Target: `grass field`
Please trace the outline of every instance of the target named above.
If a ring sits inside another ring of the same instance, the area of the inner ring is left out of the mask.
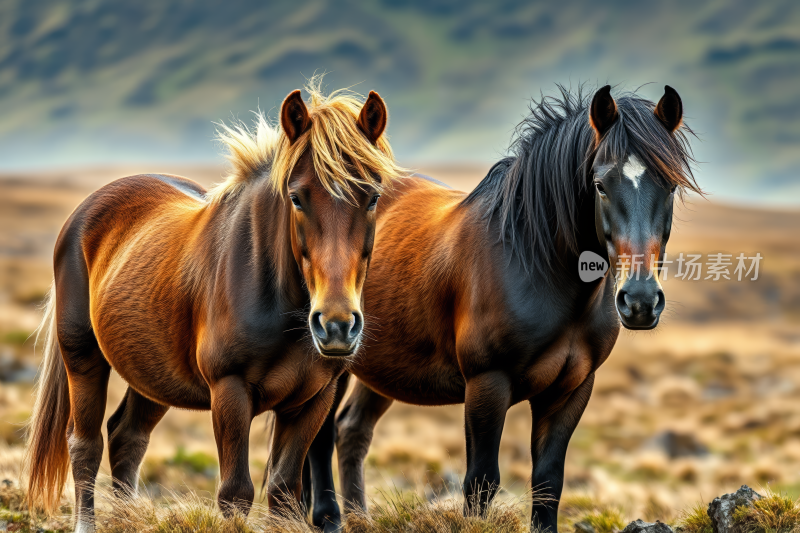
[[[758,281],[665,281],[668,311],[657,331],[649,333],[622,333],[611,357],[598,373],[595,391],[568,451],[565,495],[560,509],[564,527],[593,516],[599,530],[635,519],[677,521],[684,511],[740,486],[767,487],[795,499],[800,490],[800,212],[742,209],[692,197],[679,211],[667,253],[727,253],[763,256]],[[9,479],[11,485],[2,484],[0,523],[10,511],[20,479],[21,425],[30,412],[32,379],[38,360],[28,336],[38,322],[37,305],[50,283],[52,247],[59,228],[72,209],[93,189],[103,183],[136,170],[177,172],[207,184],[219,178],[221,169],[158,166],[132,169],[95,169],[45,174],[0,176],[0,479]],[[462,407],[423,408],[396,403],[377,426],[367,468],[369,493],[375,501],[373,517],[354,519],[350,531],[391,530],[393,517],[423,520],[432,504],[441,520],[458,520],[460,504],[450,498],[466,468]],[[146,499],[134,510],[113,512],[107,499],[100,498],[108,531],[158,530],[152,523],[173,520],[172,532],[200,528],[181,524],[178,515],[216,524],[219,517],[207,503],[213,496],[217,478],[216,454],[209,413],[171,410],[154,432],[142,473]],[[526,405],[516,405],[507,415],[500,456],[503,488],[494,526],[458,525],[478,531],[516,531],[524,529],[530,502],[530,415]],[[251,474],[259,487],[268,450],[263,417],[254,422],[251,437]],[[465,167],[421,169],[463,190],[472,187],[486,169]],[[109,388],[108,415],[124,393],[124,383],[115,375]],[[273,523],[258,506],[248,528],[290,527]],[[133,516],[127,525],[115,523],[111,517]],[[106,459],[100,472],[109,473]]]

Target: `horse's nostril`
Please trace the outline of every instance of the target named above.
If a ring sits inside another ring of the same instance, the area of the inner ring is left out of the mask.
[[[665,296],[662,290],[658,290],[655,299],[655,304],[653,308],[656,314],[660,314],[664,310],[665,306]]]
[[[349,337],[354,338],[360,334],[363,327],[363,320],[360,313],[353,313],[353,321],[349,331]]]
[[[629,305],[629,297],[626,291],[620,291],[617,296],[616,300],[617,308],[620,314],[625,317],[630,317],[632,313],[631,309]]]
[[[310,322],[310,326],[314,334],[321,340],[325,340],[327,336],[326,328],[322,324],[322,312],[316,312],[312,314]]]
[[[633,312],[638,312],[640,305],[639,301],[633,298],[626,292],[624,295],[624,300],[627,307]]]

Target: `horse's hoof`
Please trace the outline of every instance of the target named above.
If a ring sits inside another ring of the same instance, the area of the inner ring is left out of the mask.
[[[338,518],[332,520],[327,518],[322,525],[322,529],[323,533],[341,533],[342,531],[341,520]]]

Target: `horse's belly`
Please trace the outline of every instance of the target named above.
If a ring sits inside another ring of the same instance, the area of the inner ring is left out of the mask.
[[[210,392],[206,384],[197,380],[192,376],[186,376],[172,365],[165,362],[170,357],[166,354],[147,354],[131,352],[120,353],[119,348],[105,347],[101,343],[101,349],[112,368],[136,391],[152,400],[165,405],[189,409],[210,409]]]
[[[432,358],[423,358],[419,353],[405,353],[401,351],[385,355],[368,352],[352,369],[353,373],[364,383],[372,389],[387,397],[407,403],[418,405],[443,405],[463,403],[465,395],[465,380],[458,367],[454,364],[450,365]]]
[[[184,379],[174,373],[166,372],[159,373],[153,366],[148,367],[130,366],[115,368],[122,378],[141,394],[161,404],[187,409],[205,410],[210,409],[210,392],[205,383],[199,383],[193,380]]]
[[[139,393],[159,403],[190,409],[207,409],[210,405],[210,393],[206,384],[192,360],[192,330],[184,326],[180,313],[172,313],[169,317],[137,302],[136,297],[130,297],[127,302],[114,295],[117,291],[107,290],[97,298],[97,304],[92,306],[92,322],[99,345],[105,357],[114,370]]]

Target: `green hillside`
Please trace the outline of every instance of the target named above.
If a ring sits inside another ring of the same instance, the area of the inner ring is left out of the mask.
[[[702,183],[717,196],[746,200],[796,202],[800,188],[794,172],[800,164],[800,4],[792,0],[768,2],[592,2],[587,0],[555,2],[504,1],[468,3],[448,0],[363,2],[300,0],[275,2],[213,1],[74,1],[2,0],[0,12],[0,169],[128,161],[215,160],[212,122],[246,114],[257,107],[273,111],[283,97],[315,72],[325,72],[330,89],[354,85],[357,91],[379,90],[390,106],[392,142],[404,162],[489,162],[501,155],[531,96],[553,92],[555,83],[611,83],[630,90],[652,81],[639,92],[655,100],[667,82],[682,94],[689,122],[704,140],[696,145]]]

